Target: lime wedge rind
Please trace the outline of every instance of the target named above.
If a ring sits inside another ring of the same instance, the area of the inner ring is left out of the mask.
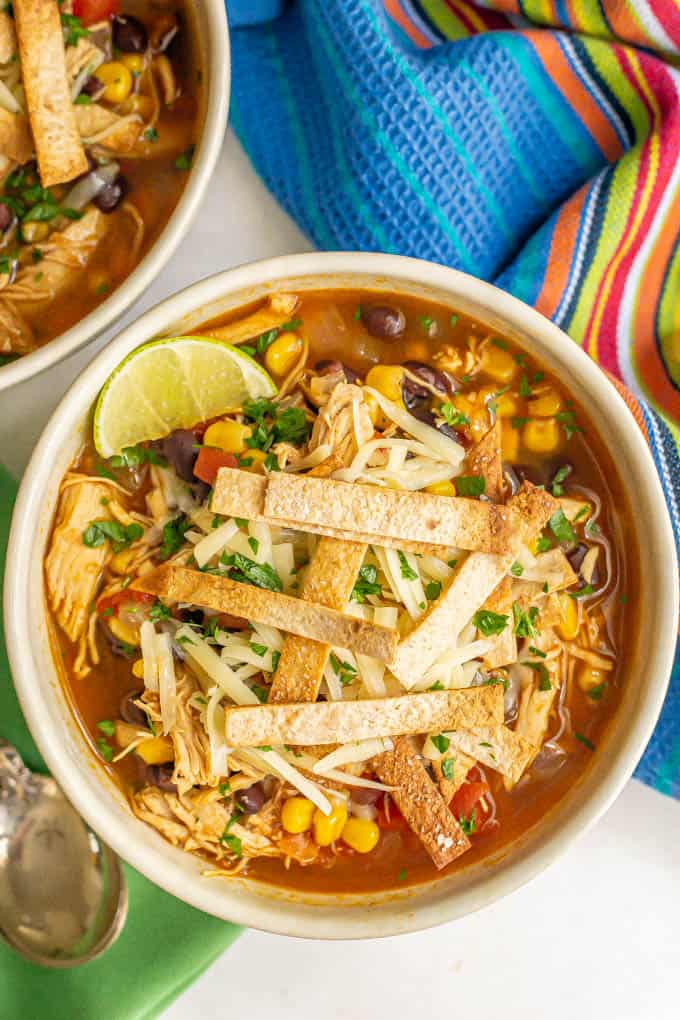
[[[96,402],[94,416],[94,442],[99,455],[108,457],[140,442],[161,438],[177,428],[188,428],[240,406],[245,400],[274,396],[278,390],[270,376],[252,357],[236,347],[218,339],[199,336],[183,335],[177,337],[156,339],[136,348],[118,365],[103,387]]]

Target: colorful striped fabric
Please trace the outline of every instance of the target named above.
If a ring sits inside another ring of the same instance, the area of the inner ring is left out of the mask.
[[[680,7],[677,0],[488,0],[475,5],[461,0],[296,0],[280,5],[280,17],[233,33],[233,124],[254,165],[276,197],[320,248],[395,251],[451,265],[497,283],[549,316],[644,403],[635,401],[637,416],[650,441],[680,544],[680,73],[674,67],[680,53]],[[662,719],[637,774],[662,791],[680,796],[680,657]],[[252,24],[254,0],[227,0],[232,24],[245,12]]]

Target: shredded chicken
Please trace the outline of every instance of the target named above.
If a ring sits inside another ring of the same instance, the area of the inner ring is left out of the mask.
[[[173,781],[176,785],[180,794],[184,794],[195,786],[216,787],[221,779],[212,773],[210,766],[210,746],[208,737],[201,721],[200,713],[194,706],[189,704],[191,698],[199,689],[196,683],[187,672],[177,669],[176,719],[170,734],[174,748],[174,764]],[[158,695],[147,691],[142,698],[153,722],[160,724],[161,718]]]
[[[57,520],[46,561],[46,579],[49,602],[58,622],[71,641],[77,641],[85,631],[89,612],[104,568],[111,558],[111,547],[107,541],[94,548],[84,545],[83,533],[93,520],[112,519],[108,507],[109,488],[105,485],[86,481],[79,485],[71,485],[62,492],[57,515]]]
[[[349,465],[360,446],[373,437],[374,429],[361,387],[343,382],[336,385],[329,397],[319,409],[313,428],[309,446],[310,451],[322,446],[327,446],[342,459],[344,464]]]

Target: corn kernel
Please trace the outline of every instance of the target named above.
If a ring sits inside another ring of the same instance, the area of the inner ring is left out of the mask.
[[[289,373],[299,359],[303,346],[303,341],[296,333],[287,331],[279,336],[267,349],[265,355],[265,366],[272,374],[281,378]]]
[[[329,846],[339,838],[347,821],[347,809],[343,801],[336,801],[333,805],[330,815],[326,816],[317,808],[313,817],[313,824],[314,840],[318,846]]]
[[[480,364],[481,369],[489,376],[502,385],[506,385],[512,382],[517,372],[518,366],[509,352],[488,343],[483,352]]]
[[[366,385],[371,386],[388,399],[398,403],[402,405],[402,383],[404,375],[403,367],[395,365],[375,365],[369,371],[366,377]]]
[[[295,796],[287,799],[284,803],[281,812],[281,822],[284,829],[291,834],[298,834],[307,831],[312,827],[315,805],[305,797]]]
[[[107,624],[114,637],[125,644],[137,647],[140,641],[138,628],[133,628],[116,616],[112,616],[107,619]]]
[[[606,673],[602,670],[592,666],[587,663],[582,663],[577,670],[576,678],[579,686],[586,693],[603,683],[606,679]]]
[[[527,422],[522,431],[522,441],[527,450],[535,453],[546,454],[557,452],[562,444],[562,436],[558,424],[554,419],[547,418],[545,419],[534,419]]]
[[[46,222],[28,222],[21,225],[21,235],[24,241],[28,243],[39,243],[45,240],[49,236],[50,228]]]
[[[155,105],[153,99],[148,95],[140,93],[136,94],[132,94],[126,99],[120,112],[127,114],[132,113],[138,114],[144,121],[151,119],[155,109]]]
[[[206,446],[216,447],[228,453],[239,454],[246,450],[246,440],[252,433],[252,429],[248,426],[229,420],[223,420],[211,424],[206,430],[203,441]]]
[[[559,393],[556,390],[550,389],[527,404],[529,414],[536,417],[545,418],[552,417],[558,414],[563,408],[563,402]]]
[[[454,496],[456,493],[453,482],[449,480],[442,481],[436,482],[426,487],[426,491],[435,495],[448,496]]]
[[[558,596],[562,615],[562,622],[558,624],[556,628],[561,638],[566,641],[572,641],[576,636],[579,629],[579,615],[577,601],[564,592]]]
[[[109,565],[111,570],[118,575],[123,576],[129,572],[129,566],[133,558],[137,554],[137,550],[125,549],[115,554],[112,558]]]
[[[268,455],[265,451],[258,449],[248,449],[243,453],[243,458],[252,462],[246,466],[246,469],[252,473],[263,473],[263,467]]]
[[[502,421],[501,444],[502,460],[511,463],[516,463],[519,458],[519,431],[512,427],[511,423],[507,419]]]
[[[104,86],[103,99],[112,104],[118,104],[127,99],[131,92],[133,81],[130,69],[123,63],[119,61],[109,61],[99,66],[96,72],[96,76]]]
[[[502,393],[501,395],[494,398],[495,412],[497,417],[502,419],[515,417],[519,415],[519,405],[517,397],[510,393]]]
[[[128,68],[132,75],[139,75],[144,70],[145,64],[145,59],[143,54],[133,53],[124,53],[118,58],[119,62]]]
[[[162,764],[172,761],[174,758],[174,749],[172,741],[168,736],[158,736],[142,742],[136,749],[136,753],[149,765]]]
[[[380,838],[380,830],[375,822],[357,817],[350,817],[345,824],[342,833],[342,839],[346,844],[359,853],[369,853],[375,848]]]
[[[138,679],[144,679],[144,663],[142,657],[134,662],[132,668],[132,672],[134,676]]]

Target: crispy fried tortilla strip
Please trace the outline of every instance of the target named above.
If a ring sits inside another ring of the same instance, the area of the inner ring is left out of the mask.
[[[320,541],[305,575],[300,594],[301,599],[339,611],[344,608],[349,599],[366,551],[365,545],[323,537]],[[269,696],[269,703],[316,701],[330,649],[330,645],[309,640],[289,633],[285,639]]]
[[[395,749],[373,759],[373,768],[380,781],[395,788],[391,795],[411,828],[418,837],[438,869],[443,868],[471,847],[470,843],[436,786],[429,776],[411,741],[405,737],[396,742]]]
[[[433,771],[437,779],[440,792],[446,803],[450,804],[451,800],[466,780],[467,774],[476,763],[475,759],[461,752],[452,753],[450,750],[439,760],[432,762]],[[447,776],[444,771],[444,764],[448,760],[452,764],[447,770],[450,774]]]
[[[3,9],[0,13],[0,64],[6,64],[13,60],[17,51],[17,44],[16,35],[13,18]]]
[[[373,656],[389,664],[394,658],[397,640],[397,630],[358,619],[308,601],[177,565],[167,564],[138,578],[132,588],[155,595],[169,603],[182,602],[211,608],[253,621],[263,623],[306,638]]]
[[[503,697],[501,685],[456,690],[429,692],[392,698],[237,707],[225,709],[225,738],[228,744],[237,747],[288,744],[305,746],[335,742],[341,744],[377,737],[440,731],[444,729],[474,729],[479,727],[500,725],[503,715]]]
[[[454,754],[461,753],[466,756],[472,756],[483,765],[495,770],[508,779],[513,786],[520,779],[526,768],[537,752],[538,748],[522,735],[503,725],[496,727],[481,727],[473,730],[469,729],[445,733],[450,742],[449,748]]]
[[[264,512],[267,517],[286,518],[299,521],[301,525],[320,524],[351,534],[355,530],[374,535],[374,541],[381,545],[385,536],[399,542],[405,538],[419,542],[499,553],[508,552],[513,517],[505,509],[477,500],[382,488],[376,486],[281,473],[270,475],[265,495]]]
[[[211,503],[213,511],[228,516],[235,515],[331,536],[409,550],[413,549],[433,551],[455,547],[503,553],[508,551],[513,523],[512,515],[506,508],[475,500],[380,488],[370,485],[282,473],[264,478],[223,467],[219,472]]]
[[[513,614],[512,610],[513,594],[512,578],[506,575],[484,604],[483,609],[498,614],[508,616],[508,624],[502,632],[494,637],[492,647],[487,653],[484,659],[485,666],[489,669],[495,669],[516,661],[518,652],[517,641],[512,624]]]
[[[97,103],[86,105],[78,105],[73,108],[79,134],[85,144],[99,146],[118,153],[127,153],[134,146],[143,125],[138,117],[122,116]]]
[[[514,585],[515,594],[520,598],[526,594],[530,598],[565,589],[577,583],[578,577],[562,550],[557,547],[537,556],[535,563],[525,569]]]
[[[11,113],[0,107],[0,153],[16,163],[23,164],[29,160],[33,152],[33,141],[27,119],[23,116]]]
[[[536,673],[525,667],[523,669],[523,679],[519,702],[517,719],[514,731],[517,737],[523,738],[534,750],[526,763],[525,768],[531,763],[542,746],[546,736],[554,703],[559,692],[560,678],[559,659],[547,659],[545,663],[549,676],[549,686],[539,683]],[[509,776],[505,780],[506,788],[510,789],[516,780]],[[538,640],[539,647],[545,631]]]
[[[503,475],[501,445],[501,425],[499,419],[475,446],[471,448],[467,455],[465,473],[482,477],[485,481],[485,495],[493,502],[498,503],[503,501]]]
[[[46,187],[69,181],[88,170],[88,162],[76,125],[70,93],[65,61],[64,44],[58,5],[54,0],[15,0],[13,7],[21,61],[22,78],[31,127],[34,139],[42,185]]]
[[[448,587],[423,615],[410,633],[400,642],[395,663],[390,668],[405,687],[411,686],[448,647],[454,634],[458,634],[498,585],[509,570],[520,548],[538,533],[558,506],[556,500],[545,490],[536,488],[526,481],[509,504],[518,514],[518,523],[510,553],[503,556],[495,556],[481,552],[471,553],[456,571]]]

